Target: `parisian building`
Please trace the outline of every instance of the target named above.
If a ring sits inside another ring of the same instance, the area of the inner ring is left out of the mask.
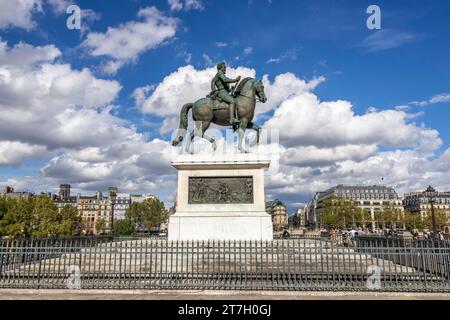
[[[316,192],[316,193],[311,200],[305,207],[304,209],[305,221],[305,227],[309,229],[317,228],[318,226],[317,216],[318,201],[321,197],[322,192]]]
[[[14,188],[9,186],[7,186],[2,190],[0,192],[0,197],[8,198],[13,199],[29,199],[34,196],[34,194],[30,192],[18,192],[14,191]]]
[[[81,196],[78,198],[77,205],[78,212],[81,217],[82,221],[83,229],[83,233],[88,234],[95,234],[100,233],[100,230],[97,230],[96,226],[98,221],[101,219],[105,220],[105,231],[110,231],[111,218],[112,210],[111,204],[108,198],[104,198],[101,192],[97,192],[95,196]]]
[[[60,187],[58,194],[53,195],[52,199],[58,208],[60,210],[66,206],[67,205],[75,207],[77,207],[77,203],[80,196],[80,193],[76,196],[72,196],[71,193],[71,185],[69,184],[61,184]]]
[[[299,209],[294,213],[288,217],[288,221],[289,227],[294,228],[301,228],[305,226],[305,221],[304,208],[300,208],[302,209]]]
[[[403,205],[405,210],[413,214],[420,214],[423,220],[425,216],[431,212],[431,206],[430,199],[426,196],[424,192],[411,192],[405,194],[403,200]],[[443,227],[443,231],[448,234],[450,231],[450,191],[448,192],[437,192],[435,196],[433,205],[435,209],[439,209],[444,211],[447,215],[448,219],[447,224]]]
[[[117,187],[109,187],[106,197],[99,191],[94,195],[84,195],[78,194],[75,196],[71,195],[71,184],[61,184],[58,194],[53,195],[53,200],[60,211],[66,205],[76,207],[80,216],[81,216],[83,228],[82,232],[86,234],[98,234],[100,231],[96,229],[97,222],[102,218],[105,222],[105,228],[104,232],[111,232],[111,225],[112,217],[114,217],[114,221],[125,219],[125,213],[132,202],[142,202],[146,199],[154,197],[150,195],[139,195],[123,193],[119,193]]]
[[[353,200],[356,206],[365,210],[372,217],[372,228],[375,228],[376,224],[375,217],[377,212],[381,211],[386,206],[392,206],[401,213],[403,212],[403,208],[402,199],[397,194],[395,190],[391,187],[378,185],[366,186],[349,186],[339,185],[322,192],[317,192],[312,200],[305,208],[305,214],[308,224],[313,227],[319,227],[318,217],[323,207],[325,201],[330,198],[336,197]]]
[[[270,214],[272,218],[272,222],[275,229],[280,229],[286,226],[287,226],[286,206],[283,202],[278,199],[275,200],[266,202],[266,212]]]
[[[124,220],[126,211],[129,207],[131,203],[131,198],[130,194],[124,193],[117,193],[117,195],[114,208],[114,219],[117,220]]]

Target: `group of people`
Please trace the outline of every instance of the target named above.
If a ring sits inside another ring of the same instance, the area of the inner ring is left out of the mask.
[[[330,238],[335,238],[338,236],[342,236],[347,237],[352,240],[353,240],[358,236],[368,235],[386,237],[399,237],[400,235],[398,230],[387,229],[383,230],[379,229],[370,230],[359,227],[357,228],[349,228],[345,230],[332,228],[329,230]],[[423,238],[428,239],[434,239],[433,232],[428,231],[423,233]],[[446,240],[442,231],[437,231],[437,239],[442,241]],[[420,238],[419,232],[416,229],[413,233],[413,238],[416,239]]]
[[[424,232],[424,235],[423,235],[425,239],[429,239],[430,240],[434,239],[434,232],[433,232],[427,231],[429,232]],[[442,231],[438,231],[437,234],[437,239],[444,242],[445,238],[443,234]],[[414,238],[418,238],[419,236],[417,231],[413,234]]]
[[[353,228],[349,228],[346,230],[337,229],[331,228],[329,232],[331,238],[339,235],[346,235],[350,236],[351,239],[353,239],[357,236],[361,236],[366,234],[367,232],[368,234],[368,229],[364,230],[360,227],[355,229]]]

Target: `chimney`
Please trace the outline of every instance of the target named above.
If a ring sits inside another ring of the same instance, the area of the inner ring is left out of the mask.
[[[69,199],[70,197],[70,193],[71,185],[69,184],[61,184],[60,186],[59,197],[62,199]]]
[[[108,187],[108,191],[110,198],[111,196],[112,195],[117,195],[118,191],[118,188],[116,187]]]

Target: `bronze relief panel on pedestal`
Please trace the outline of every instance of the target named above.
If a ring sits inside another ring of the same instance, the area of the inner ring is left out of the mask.
[[[188,204],[253,204],[253,178],[249,176],[247,177],[189,177],[189,185],[188,189],[189,191]]]

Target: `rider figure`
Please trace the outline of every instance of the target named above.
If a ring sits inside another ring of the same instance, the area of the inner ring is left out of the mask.
[[[239,76],[235,79],[230,79],[225,76],[226,70],[226,66],[224,62],[220,62],[217,66],[217,73],[211,82],[211,95],[218,90],[218,97],[229,105],[229,117],[231,125],[237,125],[240,123],[238,119],[235,118],[235,112],[236,102],[235,98],[230,95],[231,90],[228,84],[231,83],[236,83],[240,81],[241,77]]]

